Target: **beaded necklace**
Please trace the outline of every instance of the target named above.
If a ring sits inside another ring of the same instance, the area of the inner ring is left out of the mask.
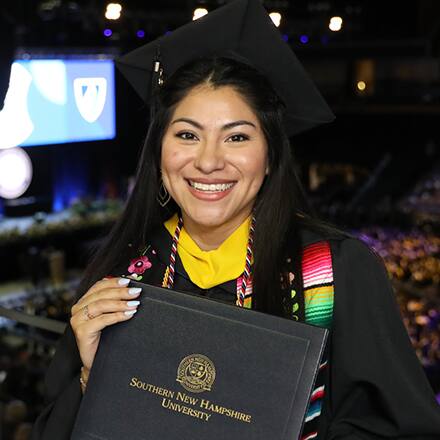
[[[252,215],[247,245],[245,268],[241,278],[241,284],[237,282],[236,305],[243,307],[245,296],[249,294],[252,290],[252,280],[251,276],[252,274],[253,252],[253,244],[255,225],[255,217],[253,213]],[[174,234],[171,248],[169,264],[164,278],[163,286],[169,289],[173,288],[174,283],[175,267],[177,248],[181,230],[183,226],[183,219],[179,214],[178,222]]]

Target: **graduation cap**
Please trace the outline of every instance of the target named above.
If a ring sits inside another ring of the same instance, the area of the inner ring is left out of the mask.
[[[181,66],[197,58],[212,55],[227,56],[247,63],[266,75],[274,89],[286,105],[285,127],[288,135],[291,136],[319,125],[333,121],[335,117],[330,109],[292,50],[284,40],[259,0],[233,0],[223,6],[194,21],[190,22],[167,34],[119,58],[116,62],[119,69],[143,100],[148,104],[155,87],[161,84],[162,76],[169,77]]]

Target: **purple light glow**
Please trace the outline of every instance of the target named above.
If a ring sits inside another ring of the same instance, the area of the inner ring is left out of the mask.
[[[143,30],[138,30],[136,34],[138,38],[144,38],[145,36],[145,31]]]
[[[288,42],[289,40],[289,36],[287,34],[283,34],[282,37],[285,42]]]
[[[301,35],[300,40],[301,43],[305,44],[309,42],[309,37],[306,35]]]
[[[112,34],[112,30],[110,29],[105,29],[103,33],[105,37],[110,37]]]

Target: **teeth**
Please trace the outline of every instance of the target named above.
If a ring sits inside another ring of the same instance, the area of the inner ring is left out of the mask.
[[[196,189],[203,191],[217,192],[221,192],[226,190],[230,188],[234,185],[234,183],[220,184],[204,184],[192,181],[189,181],[190,185]]]

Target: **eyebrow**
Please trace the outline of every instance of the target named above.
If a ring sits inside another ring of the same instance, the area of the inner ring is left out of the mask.
[[[223,125],[222,130],[226,130],[242,125],[248,125],[257,128],[254,123],[251,122],[246,120],[237,120]],[[190,124],[201,130],[205,128],[198,122],[189,118],[182,118],[184,117],[176,119],[171,123],[174,124],[178,122],[185,122]]]

